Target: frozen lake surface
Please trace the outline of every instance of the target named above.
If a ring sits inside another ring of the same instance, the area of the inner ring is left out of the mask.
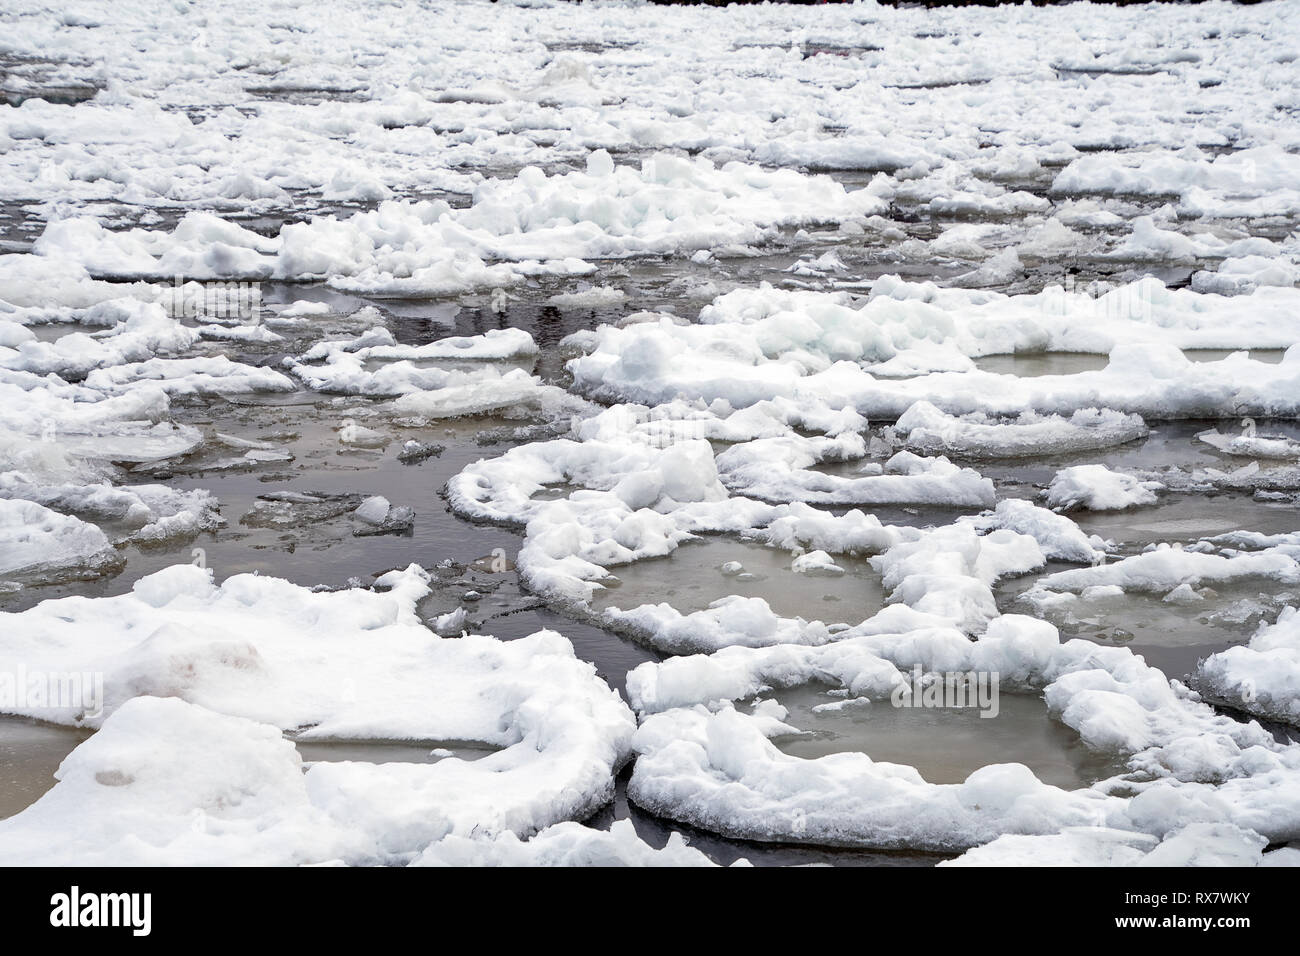
[[[1300,149],[1296,18],[1288,4],[951,8],[433,3],[412,14],[374,3],[169,8],[79,0],[58,13],[21,2],[0,14],[0,860],[7,863],[700,864],[919,866],[1018,859],[1016,837],[1042,841],[1041,860],[1296,863],[1300,826]],[[998,687],[996,717],[928,693],[956,674]]]

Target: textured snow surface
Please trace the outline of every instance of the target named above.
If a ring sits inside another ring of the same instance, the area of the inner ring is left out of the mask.
[[[974,846],[1002,833],[1044,834],[1082,825],[1162,835],[1177,825],[1166,813],[1171,804],[1183,813],[1220,814],[1266,833],[1291,833],[1294,819],[1265,824],[1259,816],[1261,788],[1295,786],[1296,748],[1278,744],[1256,724],[1241,724],[1220,715],[1123,648],[1102,649],[1084,640],[1061,643],[1053,626],[1010,614],[995,621],[984,638],[972,644],[954,630],[920,626],[898,633],[881,626],[845,632],[838,641],[819,648],[732,649],[641,666],[628,678],[631,700],[646,717],[633,744],[639,754],[629,794],[641,804],[678,820],[744,838],[883,847],[921,846],[942,851]],[[1005,764],[984,767],[961,784],[928,784],[913,767],[874,762],[865,754],[845,753],[809,760],[783,754],[767,738],[792,730],[768,715],[741,713],[726,702],[813,680],[842,684],[852,697],[886,700],[915,665],[927,672],[992,671],[1001,674],[1003,689],[1042,692],[1052,713],[1095,750],[1115,753],[1148,780],[1127,797],[1110,793],[1129,788],[1118,779],[1071,792],[1041,783],[1025,765]]]
[[[1300,839],[1300,744],[1273,725],[1300,723],[1300,332],[1300,21],[1290,0],[1240,5],[922,7],[524,2],[212,2],[197,6],[75,0],[58,8],[11,2],[0,19],[0,601],[0,713],[89,730],[38,801],[0,823],[0,862],[65,864],[709,865],[678,833],[652,847],[626,819],[588,826],[629,765],[628,802],[663,819],[739,840],[952,853],[952,865],[1291,865]],[[856,748],[808,758],[781,749],[801,732],[777,693],[827,689],[827,712],[882,710],[913,674],[995,674],[1003,693],[1041,700],[1048,721],[1110,770],[1073,790],[1045,782],[1028,764],[993,758],[952,784]],[[17,693],[17,674],[98,676],[96,701]],[[1178,658],[1122,647],[1121,627],[1145,601]],[[321,748],[400,744],[430,760],[304,759]],[[302,555],[348,569],[334,582],[302,572]],[[1219,635],[1198,659],[1183,630]],[[346,525],[341,542],[309,526]],[[548,615],[521,631],[515,612]]]
[[[357,860],[401,858],[448,834],[530,833],[553,823],[586,816],[612,796],[613,774],[626,757],[634,723],[629,710],[559,634],[545,631],[511,643],[480,636],[441,639],[420,624],[413,607],[427,589],[423,572],[415,566],[380,579],[385,590],[315,593],[274,578],[240,574],[215,587],[207,570],[179,565],[137,581],[130,595],[102,599],[68,598],[5,617],[5,672],[13,673],[19,662],[44,672],[105,674],[102,712],[89,714],[74,707],[10,706],[9,710],[51,721],[103,727],[60,771],[61,784],[28,811],[2,826],[9,859],[50,862],[96,853],[101,863],[122,854],[137,862],[186,862],[191,809],[218,814],[226,803],[247,831],[243,843],[213,841],[212,853],[254,852],[262,862],[301,862],[304,854],[337,856],[304,831],[288,842],[258,834],[280,818],[324,819],[341,833],[322,832]],[[302,778],[296,753],[280,732],[315,740],[471,740],[501,749],[477,761],[451,759],[431,764],[321,762]],[[204,761],[200,733],[224,738],[225,763],[244,777],[225,778],[222,760]],[[256,819],[257,808],[221,795],[265,787],[266,821]],[[131,849],[134,816],[151,821],[152,845]],[[173,768],[177,748],[194,754],[191,764]],[[74,812],[79,830],[63,838],[56,831],[68,824]],[[75,809],[112,785],[127,788]],[[134,806],[132,817],[116,816],[122,802]],[[86,823],[102,812],[106,818],[103,830]],[[262,763],[277,774],[270,781],[259,778]],[[162,725],[168,736],[158,741],[152,729]]]
[[[1300,725],[1300,608],[1285,608],[1275,623],[1262,626],[1246,646],[1233,647],[1213,655],[1202,663],[1196,676],[1198,687],[1209,697],[1251,714],[1292,725]]]

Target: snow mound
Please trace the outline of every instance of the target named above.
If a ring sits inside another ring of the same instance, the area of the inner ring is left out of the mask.
[[[1063,511],[1078,509],[1097,510],[1120,510],[1155,503],[1159,483],[1143,482],[1129,475],[1112,471],[1104,465],[1080,465],[1057,471],[1048,489],[1047,502],[1050,507]]]

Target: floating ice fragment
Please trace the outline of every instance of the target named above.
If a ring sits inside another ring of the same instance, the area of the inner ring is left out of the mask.
[[[1070,467],[1057,472],[1048,489],[1047,500],[1049,506],[1060,511],[1076,509],[1105,510],[1120,510],[1156,502],[1156,492],[1161,486],[1158,482],[1143,482],[1129,475],[1112,471],[1103,464]]]

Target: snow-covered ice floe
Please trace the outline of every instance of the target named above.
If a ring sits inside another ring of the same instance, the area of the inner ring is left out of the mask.
[[[1113,471],[1103,465],[1075,465],[1057,472],[1047,490],[1047,502],[1050,507],[1063,511],[1078,509],[1097,510],[1120,510],[1154,503],[1157,499],[1156,492],[1162,487],[1159,482],[1140,480],[1130,475]]]
[[[989,421],[981,414],[962,417],[947,415],[928,402],[922,401],[910,407],[895,424],[895,431],[905,435],[908,446],[920,452],[994,458],[1050,455],[1103,448],[1143,438],[1149,431],[1140,416],[1122,414],[1103,409],[1081,409],[1068,418],[1027,414],[1008,422]]]
[[[1300,856],[1294,848],[1284,848],[1265,853],[1266,840],[1257,833],[1228,823],[1196,822],[1175,831],[1161,840],[1151,835],[1106,828],[1067,828],[1056,834],[1031,836],[1007,834],[987,844],[967,851],[958,858],[940,862],[939,866],[1070,866],[1199,867],[1293,866],[1300,864]]]
[[[840,538],[835,550],[868,548],[872,553],[920,534],[912,529],[892,530],[856,510],[838,519],[806,506],[805,501],[833,499],[853,503],[941,502],[977,506],[993,504],[992,482],[942,459],[926,460],[905,452],[895,456],[878,475],[842,480],[796,467],[814,463],[820,442],[834,445],[835,439],[804,439],[772,417],[763,426],[787,432],[783,438],[761,438],[738,444],[716,457],[704,438],[650,440],[654,430],[624,435],[620,429],[627,419],[651,426],[644,409],[617,406],[574,426],[586,440],[561,439],[518,447],[500,457],[471,464],[447,484],[451,508],[470,518],[526,526],[526,540],[519,556],[520,572],[532,587],[558,599],[587,602],[610,567],[673,552],[677,546],[703,532],[756,532],[770,527],[784,546],[801,538],[815,551],[821,536]],[[763,463],[772,461],[773,453],[790,455],[791,471],[762,476]],[[579,488],[558,499],[534,498],[544,487],[565,483]],[[848,434],[843,441],[850,453],[863,451],[860,437]],[[676,419],[686,433],[694,432],[701,419]],[[745,476],[750,461],[762,487],[751,487]],[[767,504],[765,499],[785,500],[785,504]]]
[[[477,187],[471,207],[457,210],[444,201],[383,201],[375,210],[284,225],[271,239],[205,212],[191,212],[170,232],[139,229],[113,233],[89,217],[53,221],[35,243],[32,252],[96,277],[224,279],[323,279],[343,291],[393,297],[440,296],[508,286],[535,275],[582,275],[592,270],[584,259],[690,252],[727,245],[744,246],[773,238],[778,227],[860,220],[884,211],[888,204],[868,187],[851,191],[828,177],[734,162],[719,167],[707,159],[658,154],[643,159],[639,169],[615,163],[605,150],[590,153],[585,170],[551,175],[531,166],[512,179],[486,180]]]
[[[70,515],[59,514],[34,502],[18,499],[0,500],[0,576],[66,574],[75,573],[93,576],[122,562],[106,535],[96,526]]]
[[[1255,458],[1288,460],[1293,461],[1300,459],[1300,441],[1284,436],[1265,436],[1256,434],[1252,427],[1248,433],[1240,435],[1224,434],[1215,429],[1197,434],[1198,439],[1225,454]],[[1251,427],[1254,423],[1250,419],[1245,420]]]
[[[214,497],[202,490],[184,491],[159,485],[122,484],[122,468],[190,454],[205,442],[198,428],[169,422],[169,396],[150,383],[115,394],[67,383],[52,374],[46,378],[0,381],[0,506],[4,512],[4,545],[0,550],[0,574],[47,582],[93,576],[119,570],[125,560],[113,546],[123,540],[154,543],[181,540],[222,524]],[[97,526],[108,521],[116,527],[111,534]]]
[[[1007,614],[992,623],[983,639],[972,643],[958,631],[905,621],[864,630],[820,647],[728,648],[707,656],[682,657],[640,666],[628,677],[629,698],[644,718],[633,744],[638,756],[628,794],[641,806],[681,822],[746,839],[954,851],[988,843],[1008,834],[1051,836],[1082,827],[1100,835],[1085,851],[1099,856],[1116,844],[1149,852],[1159,840],[1192,823],[1216,821],[1255,832],[1242,838],[1258,851],[1266,840],[1293,839],[1300,818],[1273,799],[1276,789],[1294,786],[1300,767],[1300,747],[1279,743],[1258,725],[1218,715],[1194,694],[1124,648],[1104,648],[1080,639],[1061,643],[1054,627],[1041,621]],[[843,686],[852,698],[887,699],[917,665],[926,673],[995,672],[1006,692],[1042,693],[1053,716],[1073,729],[1091,749],[1116,755],[1127,763],[1127,773],[1072,792],[1042,783],[1022,764],[994,764],[975,771],[961,784],[928,784],[913,767],[874,761],[864,753],[842,753],[811,760],[784,754],[768,738],[795,731],[761,706],[748,715],[730,703],[814,680]],[[1143,855],[1124,851],[1125,863]]]
[[[31,862],[310,862],[340,856],[351,862],[403,862],[445,836],[529,835],[554,823],[584,818],[613,796],[613,775],[626,759],[635,721],[625,705],[558,634],[544,631],[510,643],[487,637],[440,638],[420,624],[414,605],[427,591],[426,575],[415,566],[380,577],[376,589],[317,593],[274,578],[238,574],[217,587],[205,569],[181,564],[143,578],[119,598],[60,598],[5,617],[4,672],[102,673],[102,699],[94,701],[8,701],[5,710],[54,722],[103,728],[65,762],[56,788],[27,810],[0,824],[0,857]],[[477,741],[500,749],[476,761],[449,758],[432,764],[323,762],[303,768],[286,731],[296,740]]]
[[[638,838],[630,820],[621,820],[613,823],[609,831],[599,831],[573,823],[556,824],[540,832],[530,840],[522,841],[512,833],[503,833],[492,839],[450,836],[430,846],[413,862],[413,866],[508,866],[692,867],[714,865],[705,854],[686,845],[678,832],[671,834],[667,845],[660,849],[653,849]]]
[[[539,349],[527,331],[500,328],[478,336],[455,336],[416,346],[398,345],[386,327],[380,324],[354,338],[319,342],[299,357],[284,360],[289,371],[307,387],[320,392],[394,398],[392,413],[403,418],[427,420],[494,413],[512,417],[564,418],[587,412],[587,403],[529,373]]]
[[[98,521],[107,520],[128,529],[127,540],[156,543],[191,537],[201,532],[215,529],[223,523],[212,495],[205,490],[182,491],[158,484],[114,486],[107,481],[88,484],[43,484],[33,481],[20,471],[0,472],[0,499],[38,503],[67,515],[84,516]]]
[[[658,404],[680,396],[711,402],[722,398],[738,409],[766,400],[787,399],[832,409],[848,407],[867,418],[895,420],[914,407],[914,419],[933,414],[926,407],[951,415],[1023,416],[1027,414],[1071,416],[1068,421],[1018,419],[1019,430],[987,431],[1000,423],[915,421],[962,447],[1014,448],[1037,433],[1064,447],[1096,447],[1141,436],[1139,423],[1122,415],[1169,419],[1241,414],[1291,416],[1298,413],[1297,289],[1260,289],[1244,300],[1169,288],[1149,277],[1098,297],[1053,286],[1039,293],[1017,295],[949,289],[886,277],[876,281],[866,299],[856,301],[848,294],[781,290],[766,286],[727,293],[702,310],[699,324],[683,326],[667,318],[576,334],[571,340],[587,353],[569,363],[578,390],[595,398]],[[971,359],[997,353],[1096,352],[1110,357],[1104,369],[1027,378],[978,370]],[[1181,349],[1288,349],[1280,364],[1257,361],[1241,350],[1218,361],[1193,362]],[[927,443],[940,448],[946,439],[924,432]],[[908,378],[890,374],[891,365],[907,368]]]

